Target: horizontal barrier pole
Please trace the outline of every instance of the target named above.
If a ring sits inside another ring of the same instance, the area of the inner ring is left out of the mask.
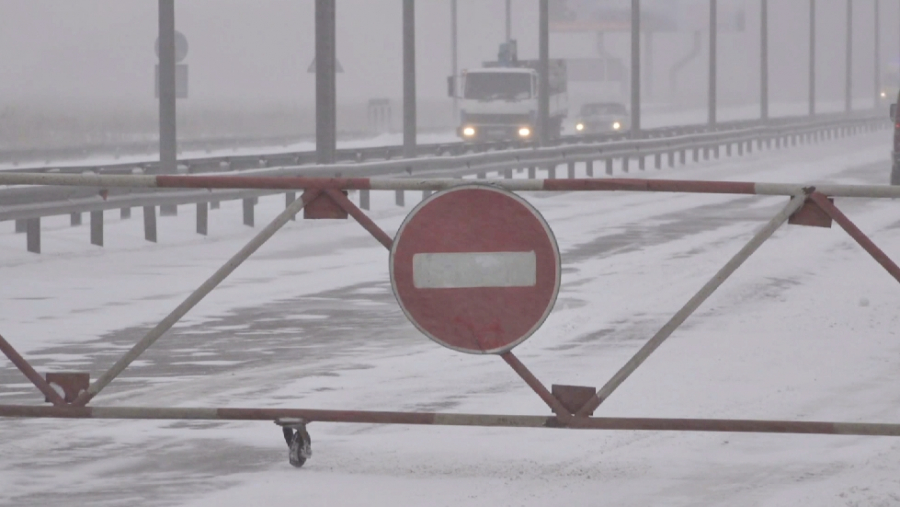
[[[69,407],[0,405],[0,417],[25,418],[58,418],[144,420],[217,420],[240,421],[273,421],[283,418],[298,418],[310,422],[457,426],[519,427],[526,428],[559,428],[631,431],[682,431],[838,435],[877,436],[900,436],[900,424],[756,420],[641,418],[569,418],[563,427],[555,416],[433,413],[423,412],[350,411],[303,409],[239,408],[92,407]]]
[[[456,186],[472,184],[472,180],[438,178],[430,179],[396,178],[339,178],[256,176],[122,176],[35,174],[30,173],[0,174],[0,185],[62,185],[104,188],[125,187],[177,188],[299,190],[313,188],[393,190],[440,190]],[[899,198],[900,186],[878,185],[822,185],[685,180],[604,178],[591,179],[479,180],[485,184],[513,191],[629,191],[793,196],[812,186],[822,195],[841,197]]]

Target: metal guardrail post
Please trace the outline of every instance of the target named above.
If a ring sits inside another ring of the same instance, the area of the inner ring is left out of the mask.
[[[396,206],[402,207],[405,206],[405,195],[403,190],[396,190],[395,193],[395,202]]]
[[[156,210],[155,206],[143,206],[144,236],[146,241],[156,243],[157,241],[157,225]]]
[[[296,199],[296,192],[287,192],[285,195],[285,207],[289,207]],[[292,216],[291,219],[292,221],[296,221],[296,216]]]
[[[567,166],[567,175],[569,179],[574,179],[575,177],[575,162],[569,162]]]
[[[27,230],[27,221],[24,219],[16,219],[15,222],[15,233],[25,233]]]
[[[204,236],[208,235],[208,204],[205,202],[198,202],[196,205],[196,233]]]
[[[131,208],[129,207],[125,207],[120,209],[120,219],[130,219],[131,217]]]
[[[246,198],[242,200],[243,215],[243,225],[251,227],[254,227],[254,207],[256,203],[256,198]]]
[[[370,210],[371,206],[370,201],[370,192],[367,188],[359,191],[359,197],[360,205],[359,207],[364,210]]]
[[[27,228],[26,235],[27,251],[33,253],[41,253],[40,218],[27,219]]]
[[[594,162],[591,158],[591,160],[586,161],[586,173],[588,177],[593,177],[594,175],[594,171],[593,166]]]
[[[104,244],[104,232],[103,211],[92,211],[90,214],[90,238],[91,244],[102,247]]]
[[[74,226],[78,226],[82,225],[82,214],[79,212],[72,212],[74,213],[70,213],[70,225],[74,227]]]

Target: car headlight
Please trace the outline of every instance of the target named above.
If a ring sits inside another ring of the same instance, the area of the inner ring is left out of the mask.
[[[532,134],[530,128],[526,127],[523,127],[519,129],[518,133],[520,137],[528,137]]]
[[[887,95],[885,91],[884,93],[883,90],[880,95],[881,95],[882,98],[886,98]]]
[[[475,135],[476,132],[474,127],[468,126],[470,127],[467,127],[463,128],[463,135],[467,137],[471,137]]]
[[[585,129],[585,125],[582,123],[577,123],[575,127],[578,132],[582,131]]]
[[[612,124],[612,128],[615,130],[620,130],[622,127],[621,123],[617,121]]]

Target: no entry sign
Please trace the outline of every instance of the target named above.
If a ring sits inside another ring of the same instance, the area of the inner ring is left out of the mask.
[[[429,338],[451,349],[473,354],[500,354],[508,351],[529,337],[544,321],[555,303],[560,283],[560,264],[558,247],[547,223],[533,207],[513,193],[483,185],[467,185],[440,192],[423,201],[408,215],[397,233],[390,255],[391,282],[399,304],[410,321]]]

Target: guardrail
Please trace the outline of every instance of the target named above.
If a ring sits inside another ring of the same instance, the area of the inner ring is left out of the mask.
[[[510,143],[494,143],[496,149],[470,153],[452,154],[450,150],[410,159],[385,160],[317,165],[286,164],[282,167],[264,167],[262,163],[238,172],[244,176],[360,177],[399,178],[486,176],[487,172],[498,171],[506,178],[512,178],[513,170],[527,170],[529,178],[534,179],[538,168],[547,169],[551,180],[561,164],[567,166],[569,178],[575,178],[576,163],[585,163],[587,176],[594,176],[595,163],[603,164],[607,175],[613,174],[613,161],[621,159],[623,172],[629,172],[632,160],[641,170],[645,169],[649,158],[659,170],[665,161],[669,167],[687,163],[689,154],[693,161],[719,156],[724,148],[725,156],[740,155],[761,149],[822,141],[884,128],[890,125],[882,114],[870,113],[782,119],[773,123],[741,122],[716,130],[705,128],[699,132],[674,135],[671,131],[648,131],[640,140],[617,137],[561,139],[557,145],[545,147],[509,147]],[[254,226],[254,207],[258,197],[275,193],[270,189],[199,190],[189,191],[124,188],[113,183],[117,170],[95,171],[98,176],[104,175],[95,188],[17,188],[0,191],[0,220],[16,220],[16,231],[25,233],[28,251],[40,253],[40,217],[70,214],[72,225],[81,225],[81,213],[91,212],[91,243],[103,246],[103,211],[121,209],[123,218],[131,217],[131,208],[140,207],[144,210],[145,240],[156,242],[156,207],[196,204],[197,208],[197,233],[208,234],[208,211],[221,201],[243,200],[243,224]],[[32,185],[40,181],[65,181],[66,174],[46,171],[42,174],[10,172],[0,173],[0,185]],[[369,189],[360,189],[360,207],[369,209]],[[453,150],[472,149],[484,150],[485,146],[450,145]],[[404,205],[404,190],[396,190],[396,204]],[[286,192],[286,206],[296,199],[295,192]],[[205,169],[210,161],[205,159],[198,167]],[[41,176],[51,179],[33,179]]]

